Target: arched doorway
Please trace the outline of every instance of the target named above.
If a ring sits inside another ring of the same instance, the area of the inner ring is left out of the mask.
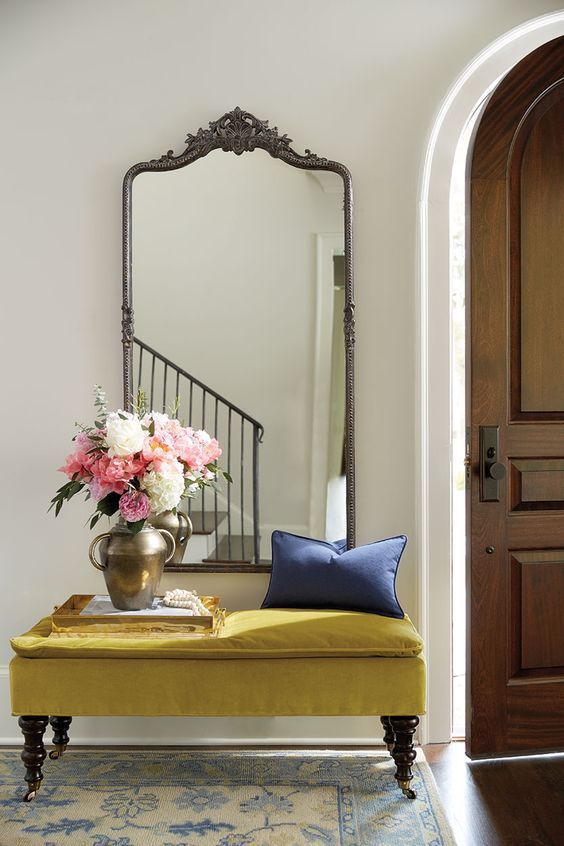
[[[449,199],[450,179],[456,147],[467,120],[480,100],[510,68],[540,45],[564,33],[564,12],[558,12],[529,22],[511,31],[484,50],[464,71],[452,86],[439,110],[431,132],[423,166],[420,202],[420,284],[419,295],[420,329],[418,362],[419,382],[418,392],[419,428],[417,451],[419,462],[419,618],[429,663],[429,716],[422,728],[422,741],[427,742],[444,742],[451,739],[451,639],[452,615],[445,612],[451,605],[450,427],[451,423],[449,342],[450,316],[446,305],[449,301]]]
[[[469,233],[467,248],[467,418],[468,444],[467,517],[467,580],[469,628],[467,686],[471,707],[467,727],[467,752],[471,757],[564,748],[564,432],[564,36],[539,47],[510,70],[491,95],[478,122],[470,152]]]

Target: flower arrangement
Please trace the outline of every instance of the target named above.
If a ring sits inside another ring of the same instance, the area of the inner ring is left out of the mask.
[[[204,486],[215,485],[219,472],[228,482],[233,479],[216,464],[222,452],[219,442],[205,431],[183,426],[178,420],[164,413],[146,410],[144,394],[140,392],[134,412],[107,412],[105,393],[96,385],[95,390],[96,421],[93,427],[80,426],[73,440],[76,447],[59,470],[67,475],[68,480],[50,501],[56,516],[64,503],[86,488],[86,498],[96,502],[95,512],[90,521],[91,530],[103,515],[110,516],[118,512],[133,532],[140,531],[151,513],[156,514],[175,509],[183,496],[193,496]]]

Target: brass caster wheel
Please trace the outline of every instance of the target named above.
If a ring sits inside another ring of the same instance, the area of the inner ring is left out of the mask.
[[[36,782],[28,782],[28,789],[24,796],[22,797],[22,801],[26,802],[30,802],[34,799],[38,791],[40,786],[40,781]]]
[[[55,747],[49,753],[49,758],[52,760],[56,760],[61,757],[66,749],[66,744],[55,744]]]
[[[403,793],[408,799],[412,800],[416,798],[416,792],[410,787],[410,783],[411,779],[399,780],[398,778],[398,784],[401,789]]]

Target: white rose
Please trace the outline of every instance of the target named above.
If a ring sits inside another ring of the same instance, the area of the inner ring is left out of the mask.
[[[152,512],[157,515],[163,512],[177,507],[184,492],[185,484],[182,465],[177,461],[161,463],[158,471],[152,470],[146,472],[141,481],[141,486],[146,492],[150,499]]]
[[[125,457],[141,451],[147,434],[143,429],[138,417],[130,413],[120,411],[110,413],[107,418],[106,425],[106,443],[109,457]]]

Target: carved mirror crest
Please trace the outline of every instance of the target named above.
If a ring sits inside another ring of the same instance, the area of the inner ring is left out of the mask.
[[[219,463],[234,479],[218,491],[200,492],[187,506],[195,529],[182,563],[166,568],[181,571],[268,571],[271,530],[277,528],[331,541],[346,536],[349,549],[355,542],[354,405],[354,326],[351,175],[345,166],[310,152],[297,153],[287,135],[238,107],[186,138],[184,151],[133,165],[125,175],[123,186],[123,368],[125,409],[130,409],[140,386],[146,391],[149,407],[165,411],[179,398],[178,418],[186,425],[204,429],[219,440],[224,452]]]

